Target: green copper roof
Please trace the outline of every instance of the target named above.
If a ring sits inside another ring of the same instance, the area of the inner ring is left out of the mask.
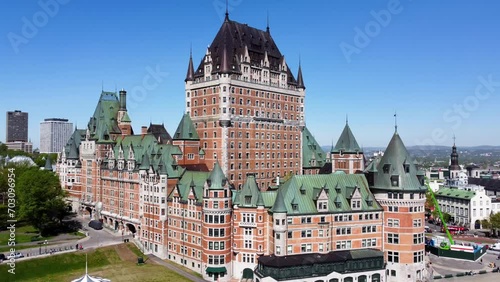
[[[276,199],[273,206],[271,210],[271,212],[276,213],[286,213],[287,211],[284,200],[284,194],[283,189],[279,189],[277,193]]]
[[[333,150],[333,152],[338,153],[342,152],[345,153],[352,153],[361,152],[361,149],[358,144],[347,122]]]
[[[44,165],[44,170],[52,171],[53,170],[52,165],[50,158],[51,157],[47,155],[46,158],[45,167]]]
[[[96,140],[103,143],[114,142],[111,138],[110,134],[121,134],[121,130],[118,126],[116,118],[120,105],[119,100],[115,92],[108,92],[102,91],[100,98],[96,107],[95,111],[88,124],[88,128],[90,131],[91,139]]]
[[[174,141],[175,140],[198,140],[200,139],[195,127],[188,113],[186,113],[182,118],[173,136]]]
[[[218,161],[216,161],[212,170],[208,178],[209,182],[208,181],[209,189],[213,189],[217,190],[218,189],[222,189],[226,186],[227,180],[220,166]]]
[[[131,120],[127,112],[125,112],[124,116],[123,116],[121,121],[124,122],[131,122]]]
[[[181,153],[180,148],[171,144],[160,144],[153,134],[148,134],[144,135],[130,135],[117,138],[115,146],[113,148],[114,159],[118,161],[120,150],[123,150],[123,160],[129,160],[133,159],[138,164],[135,168],[142,169],[149,169],[150,166],[161,175],[167,175],[171,178],[176,178],[180,177],[184,170],[176,164],[175,159],[173,156]]]
[[[286,210],[287,215],[296,214],[314,214],[319,212],[317,202],[320,197],[326,197],[327,205],[327,212],[332,213],[353,211],[349,202],[354,195],[359,195],[359,199],[361,203],[360,211],[372,211],[381,210],[380,206],[373,196],[369,189],[367,181],[364,174],[322,174],[318,175],[296,175],[280,186],[276,200],[270,212],[282,212]]]
[[[168,197],[170,198],[176,193],[178,193],[182,200],[186,200],[190,198],[190,195],[195,198],[198,203],[201,203],[203,199],[203,188],[210,172],[188,171],[186,169],[183,173],[176,186],[176,191],[172,191]]]
[[[445,187],[441,187],[436,193],[435,191],[435,195],[439,197],[440,196],[444,197],[462,199],[469,200],[475,196],[475,192],[473,191],[464,190],[455,188]]]
[[[426,191],[426,186],[421,185],[417,177],[417,170],[411,157],[397,132],[395,132],[376,168],[376,172],[374,172],[374,182],[373,189],[377,189],[393,191]]]
[[[245,182],[241,190],[235,192],[235,200],[237,205],[241,207],[254,207],[261,206],[265,205],[264,200],[260,194],[261,194],[260,190],[256,182],[255,176],[252,174],[248,174]]]
[[[323,167],[326,161],[326,155],[319,144],[307,128],[308,127],[304,127],[302,134],[302,148],[303,168],[319,168]]]
[[[85,139],[86,131],[87,130],[76,129],[75,130],[72,135],[71,135],[64,148],[64,153],[66,158],[69,159],[79,159],[79,148],[81,141]]]

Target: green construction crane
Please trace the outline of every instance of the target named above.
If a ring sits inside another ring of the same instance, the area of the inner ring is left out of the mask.
[[[433,201],[434,205],[437,210],[445,231],[448,237],[450,244],[451,245],[448,245],[444,242],[442,242],[440,247],[443,249],[450,249],[450,246],[455,244],[452,236],[448,229],[442,213],[439,207],[439,205],[435,197],[434,193],[429,185],[428,181],[426,181],[426,185],[429,192]]]

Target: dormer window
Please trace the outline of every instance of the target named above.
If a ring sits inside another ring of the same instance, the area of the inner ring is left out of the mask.
[[[298,204],[292,204],[292,210],[294,211],[298,211]]]
[[[327,201],[318,201],[317,207],[318,211],[328,211],[328,208]]]
[[[389,164],[384,164],[383,168],[383,172],[384,174],[388,174],[390,171],[390,169],[391,165]]]
[[[410,165],[408,164],[403,164],[403,166],[405,173],[409,173],[410,171]]]
[[[305,195],[306,191],[302,186],[300,189],[300,193],[303,195]]]
[[[341,202],[335,202],[336,209],[337,208],[341,208]]]
[[[245,196],[245,205],[250,205],[251,203],[251,196]]]
[[[366,201],[367,205],[368,206],[370,207],[373,206],[373,201],[372,200],[368,200]]]
[[[399,177],[398,175],[395,175],[391,176],[391,185],[394,187],[398,187],[399,185]]]

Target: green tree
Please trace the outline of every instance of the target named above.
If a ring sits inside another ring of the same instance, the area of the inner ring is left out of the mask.
[[[500,212],[495,213],[490,216],[491,229],[498,231],[499,228],[500,230]]]
[[[35,163],[40,167],[44,167],[46,162],[46,158],[49,157],[51,161],[52,165],[53,164],[57,161],[57,154],[51,154],[41,153],[43,154],[38,154],[34,160]]]
[[[482,220],[481,221],[481,225],[482,229],[491,229],[492,225],[488,219],[484,219]]]
[[[27,170],[19,176],[17,183],[17,193],[20,217],[28,222],[36,228],[43,235],[53,234],[58,232],[64,218],[68,214],[64,198],[64,191],[61,189],[58,177],[53,172],[41,170],[36,166]]]
[[[445,213],[441,213],[443,214],[443,218],[444,222],[448,223],[450,221],[451,217],[452,216],[448,213],[444,212]]]

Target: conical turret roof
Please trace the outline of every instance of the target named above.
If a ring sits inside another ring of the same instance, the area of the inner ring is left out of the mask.
[[[192,121],[188,113],[184,114],[177,128],[173,137],[174,140],[198,140],[200,139],[193,122]]]
[[[422,186],[416,175],[417,171],[412,158],[408,152],[402,140],[397,132],[395,132],[385,151],[383,156],[378,164],[374,177],[374,184],[372,188],[377,189],[397,191],[424,191],[426,190],[425,186]]]
[[[340,153],[341,151],[344,153],[352,153],[361,152],[361,149],[356,140],[347,122],[333,150],[334,153]]]

